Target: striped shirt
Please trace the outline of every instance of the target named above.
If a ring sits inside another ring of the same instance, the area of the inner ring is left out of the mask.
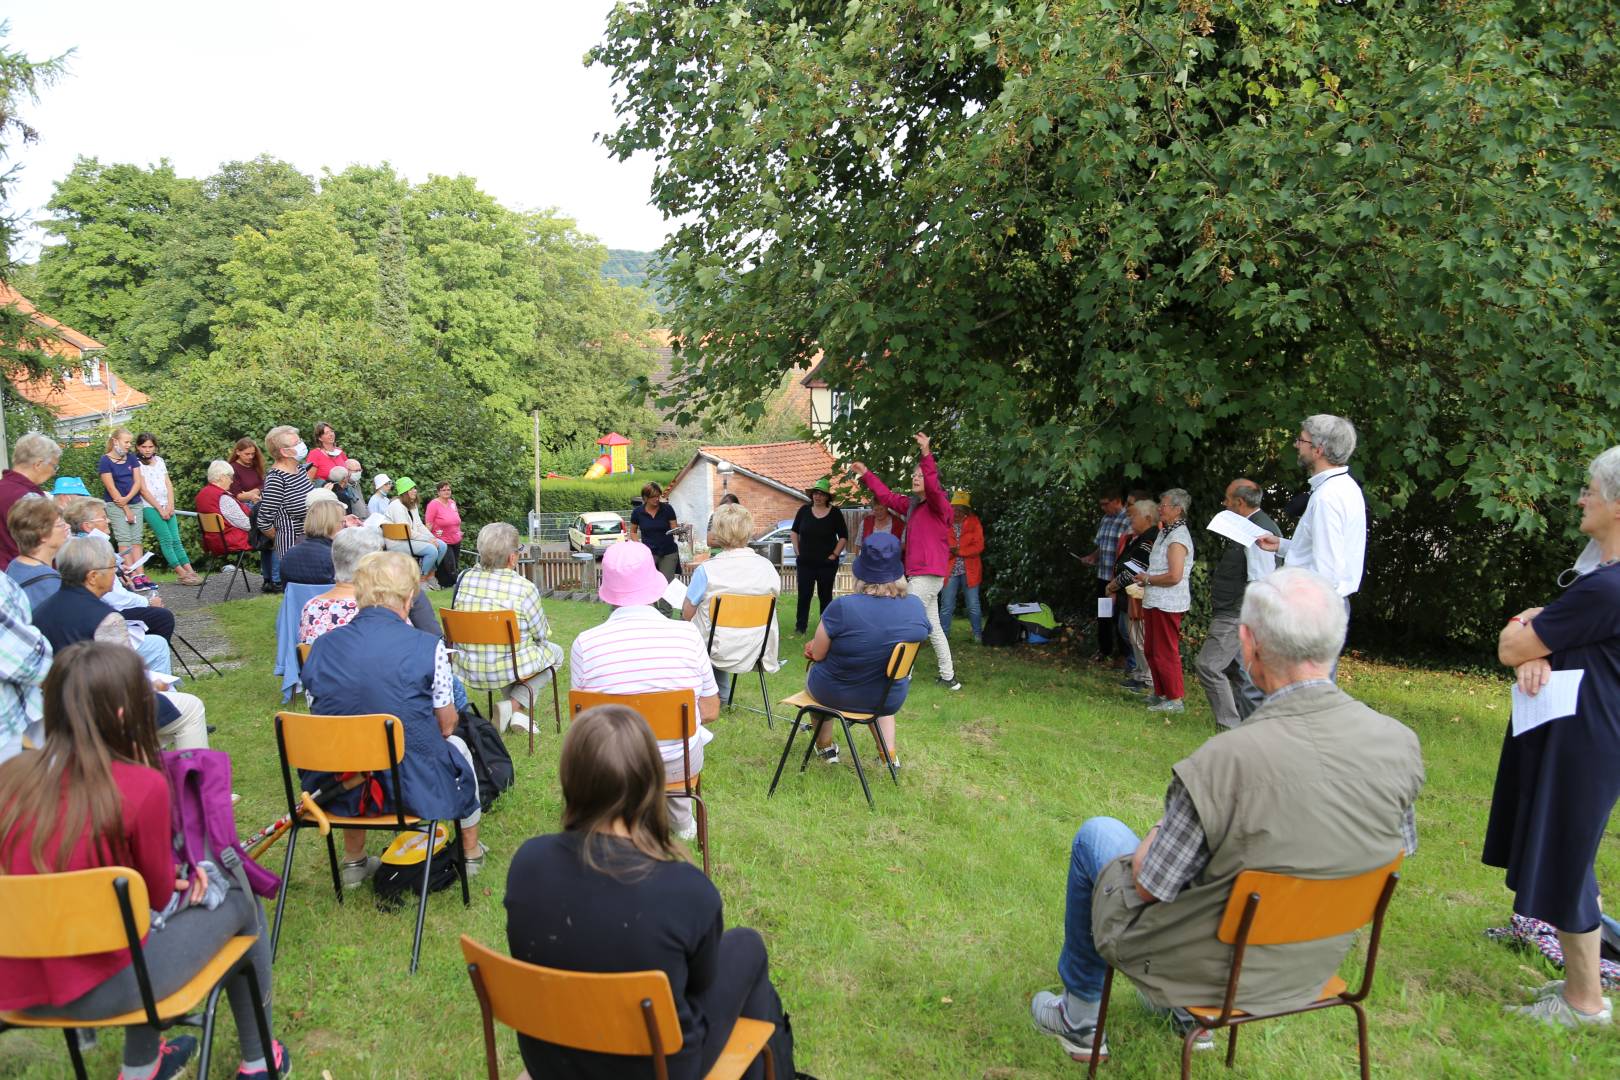
[[[606,621],[577,635],[570,651],[570,688],[599,693],[631,694],[690,688],[694,694],[694,710],[701,698],[719,696],[713,670],[701,633],[690,622],[670,620],[648,604],[615,608]],[[660,749],[666,763],[681,761],[679,740],[660,741]],[[694,755],[713,737],[708,728],[700,724],[689,745]]]

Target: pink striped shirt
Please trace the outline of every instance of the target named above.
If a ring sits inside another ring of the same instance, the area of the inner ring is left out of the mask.
[[[570,682],[573,689],[602,693],[630,694],[689,688],[694,691],[694,710],[699,698],[718,696],[718,688],[702,635],[692,623],[668,618],[649,605],[617,607],[603,623],[579,633],[570,650]],[[674,747],[673,761],[679,762],[679,740],[659,744],[667,762],[672,759],[668,748]],[[694,752],[713,736],[702,725],[692,739]]]

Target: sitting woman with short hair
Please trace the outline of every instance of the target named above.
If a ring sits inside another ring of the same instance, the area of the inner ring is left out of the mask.
[[[356,568],[364,556],[384,549],[380,533],[370,529],[343,529],[333,538],[330,545],[330,556],[333,568],[333,588],[308,600],[301,613],[298,638],[299,644],[307,644],[329,631],[350,622],[359,609],[353,582]]]
[[[267,1076],[268,1070],[247,979],[256,978],[269,1015],[271,990],[269,939],[259,901],[228,880],[214,882],[200,871],[180,881],[174,856],[169,785],[160,765],[152,688],[136,656],[125,647],[82,641],[59,652],[43,687],[45,743],[40,752],[23,753],[0,767],[0,873],[25,875],[117,866],[133,869],[145,882],[149,904],[165,917],[154,921],[141,950],[154,996],[160,1000],[191,980],[234,935],[255,935],[250,967],[230,976],[225,983],[244,1060],[238,1076]],[[86,1020],[141,1010],[141,1000],[129,950],[59,959],[0,959],[0,1010],[25,1010],[34,1016]],[[197,1046],[189,1034],[165,1041],[157,1030],[141,1024],[125,1028],[121,1078],[145,1080],[178,1076]],[[279,1073],[286,1076],[291,1058],[280,1041],[272,1042]],[[223,885],[223,896],[214,908],[202,905],[204,895]]]
[[[529,731],[536,693],[550,681],[564,657],[561,647],[549,639],[549,625],[544,613],[538,587],[516,571],[520,540],[515,527],[502,521],[485,525],[477,536],[478,566],[460,575],[453,600],[453,610],[467,612],[509,610],[515,612],[520,636],[517,649],[517,681],[513,680],[513,663],[507,646],[485,645],[458,645],[455,660],[458,673],[465,684],[476,690],[499,690],[502,696],[495,704],[496,717],[490,718],[502,732],[510,726]]]
[[[7,517],[7,526],[20,554],[6,567],[6,574],[25,592],[32,607],[36,608],[61,588],[61,578],[53,564],[58,551],[71,537],[71,529],[50,498],[23,498],[13,505]]]
[[[304,537],[281,557],[281,576],[283,584],[331,584],[335,582],[332,552],[333,539],[344,527],[345,507],[334,498],[315,500],[307,510],[304,525]]]
[[[206,553],[218,557],[253,549],[250,537],[251,520],[245,507],[230,491],[235,474],[232,465],[217,458],[208,465],[206,485],[199,490],[194,502],[198,514],[217,514],[223,519],[224,534],[204,531],[202,535],[202,547]]]
[[[881,704],[877,700],[887,682],[887,668],[895,644],[925,641],[930,629],[923,601],[908,594],[908,583],[904,576],[900,541],[888,533],[871,534],[852,564],[855,588],[851,594],[834,599],[822,614],[814,637],[804,645],[804,656],[815,662],[807,675],[807,690],[818,702],[839,709],[878,713],[877,725],[894,767],[899,768],[894,718],[908,695],[909,677],[896,681]],[[822,724],[816,752],[824,761],[838,762],[839,756],[832,723]]]
[[[667,975],[682,1033],[682,1048],[667,1060],[671,1080],[691,1080],[709,1073],[740,1016],[776,1024],[770,1044],[776,1077],[793,1078],[793,1036],[769,973],[764,939],[752,929],[725,929],[721,897],[712,882],[690,862],[671,834],[665,795],[665,768],[658,746],[642,716],[625,706],[607,705],[583,711],[567,730],[557,770],[564,800],[562,832],[528,839],[512,858],[505,898],[508,944],[514,958],[532,964],[580,972],[662,971]],[[570,1049],[519,1035],[519,1048],[529,1075],[614,1078],[625,1076],[629,1065],[622,1057]],[[752,1079],[764,1076],[762,1057],[744,1074]]]
[[[409,557],[385,550],[361,557],[353,576],[358,611],[348,623],[318,636],[300,673],[314,712],[331,715],[389,714],[401,719],[406,749],[398,769],[404,811],[429,820],[460,820],[466,872],[475,876],[482,868],[485,851],[478,838],[481,813],[472,754],[464,742],[453,734],[458,721],[450,659],[441,638],[411,627],[408,614],[419,588],[414,566]],[[365,831],[345,829],[342,880],[345,887],[357,887],[374,874],[380,860],[365,855]],[[339,797],[330,812],[351,815],[357,813],[360,788]],[[327,776],[311,773],[301,777],[306,790],[318,790]],[[394,792],[385,784],[380,811],[392,811]]]
[[[716,509],[708,525],[708,539],[717,549],[712,556],[694,567],[682,608],[682,617],[694,622],[707,646],[710,636],[709,616],[713,598],[718,595],[779,596],[781,580],[778,570],[768,559],[748,547],[753,531],[753,516],[740,505],[726,504]],[[722,703],[729,702],[734,675],[753,671],[764,645],[763,665],[766,672],[775,672],[783,665],[778,656],[779,629],[774,618],[764,630],[724,626],[716,629],[710,654]]]

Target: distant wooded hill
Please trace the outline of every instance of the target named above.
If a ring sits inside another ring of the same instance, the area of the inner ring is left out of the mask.
[[[646,288],[652,296],[655,304],[662,310],[664,305],[654,265],[657,253],[653,251],[641,251],[621,249],[608,249],[607,258],[602,267],[602,275],[622,285]]]

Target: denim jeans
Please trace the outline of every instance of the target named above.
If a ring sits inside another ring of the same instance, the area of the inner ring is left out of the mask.
[[[1120,856],[1134,852],[1140,840],[1129,827],[1114,818],[1095,817],[1086,821],[1077,832],[1073,841],[1067,887],[1064,945],[1059,958],[1059,974],[1066,990],[1082,1000],[1090,1002],[1100,1001],[1107,965],[1096,949],[1092,933],[1092,898],[1096,882],[1105,867]]]
[[[976,640],[982,636],[980,597],[980,586],[966,586],[966,575],[953,575],[946,579],[939,598],[939,617],[942,628],[948,635],[955,610],[958,592],[965,592],[967,611],[973,636]]]

